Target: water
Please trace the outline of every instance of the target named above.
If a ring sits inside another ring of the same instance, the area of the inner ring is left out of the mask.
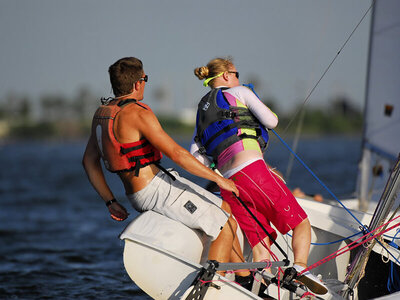
[[[118,239],[118,235],[133,217],[137,215],[124,198],[124,193],[116,175],[106,174],[116,197],[125,205],[130,212],[129,220],[121,223],[111,220],[107,209],[89,184],[81,165],[81,160],[85,145],[83,142],[48,143],[31,142],[0,145],[0,205],[0,299],[150,299],[130,279],[124,269],[122,260],[123,242]],[[354,190],[358,159],[360,154],[360,138],[328,137],[317,139],[305,139],[299,144],[298,153],[331,190],[339,196],[348,195]],[[295,162],[289,183],[291,187],[299,186],[308,193],[321,193],[328,196],[304,169],[300,164]],[[285,173],[289,152],[277,141],[272,141],[267,154],[267,161]],[[166,158],[164,165],[168,167],[173,164]],[[183,172],[189,179],[196,180],[190,174]],[[187,147],[189,141],[181,141],[180,144]],[[202,186],[207,183],[203,180],[197,180]]]

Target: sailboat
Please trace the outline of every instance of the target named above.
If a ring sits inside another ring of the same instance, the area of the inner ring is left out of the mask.
[[[317,299],[400,299],[400,282],[395,280],[400,268],[400,254],[397,228],[400,224],[397,196],[400,186],[400,163],[398,158],[400,149],[400,73],[400,0],[378,0],[373,3],[366,88],[365,121],[362,144],[362,155],[358,179],[357,198],[338,200],[338,203],[320,203],[312,200],[297,198],[300,204],[308,214],[312,227],[312,244],[310,252],[311,272],[321,276],[329,291],[323,295],[311,294],[308,289],[289,274],[278,275],[280,270],[289,270],[288,261],[293,262],[290,235],[279,236],[276,241],[287,255],[278,252],[278,260],[269,265],[271,272],[259,271],[257,276],[269,284],[266,293],[271,299],[300,299],[306,296]],[[235,270],[243,268],[262,270],[266,267],[265,263],[222,264],[206,260],[206,255],[210,241],[205,234],[187,227],[152,211],[148,211],[141,214],[128,225],[119,237],[125,241],[123,258],[126,271],[135,284],[154,299],[261,299],[257,294],[257,280],[250,292],[234,282],[231,273],[225,276],[218,275],[217,270]],[[250,250],[239,229],[238,234],[245,255]],[[390,291],[379,287],[390,278],[392,286]],[[273,244],[272,251],[278,250]]]

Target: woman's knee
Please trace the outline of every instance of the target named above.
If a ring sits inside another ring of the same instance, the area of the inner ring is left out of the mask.
[[[305,219],[295,227],[294,226],[293,233],[295,234],[297,231],[300,234],[302,232],[306,233],[311,234],[311,226],[310,222],[308,218]]]
[[[305,218],[302,222],[298,224],[295,228],[297,227],[302,228],[311,228],[311,226],[310,222],[308,218]]]
[[[260,261],[264,259],[269,258],[269,253],[270,241],[268,237],[265,237],[263,240],[258,243],[252,248],[253,256],[255,260],[256,261]]]

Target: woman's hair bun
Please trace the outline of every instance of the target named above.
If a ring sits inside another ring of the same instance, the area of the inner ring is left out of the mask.
[[[196,68],[194,71],[195,76],[199,78],[201,80],[202,80],[208,77],[209,73],[209,70],[207,66],[201,66],[203,67]]]

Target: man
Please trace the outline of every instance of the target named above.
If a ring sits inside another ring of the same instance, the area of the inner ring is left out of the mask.
[[[123,184],[128,198],[136,210],[140,211],[153,210],[166,216],[181,222],[191,228],[200,229],[213,238],[209,253],[209,259],[225,262],[242,262],[243,258],[238,241],[235,237],[237,225],[230,215],[229,205],[210,193],[182,177],[175,171],[168,171],[161,167],[159,163],[163,153],[178,165],[192,174],[214,182],[223,189],[239,194],[234,182],[220,176],[199,162],[186,150],[177,144],[162,128],[157,118],[148,106],[142,103],[144,91],[148,77],[144,72],[142,63],[139,59],[132,57],[127,57],[119,60],[109,67],[110,79],[115,98],[103,103],[96,112],[93,119],[91,134],[83,158],[83,165],[90,182],[103,200],[108,208],[112,218],[118,221],[125,220],[128,215],[127,211],[115,198],[105,179],[100,161],[102,157],[105,166],[109,171],[117,173]],[[249,271],[244,271],[237,274],[243,276],[249,276]]]

